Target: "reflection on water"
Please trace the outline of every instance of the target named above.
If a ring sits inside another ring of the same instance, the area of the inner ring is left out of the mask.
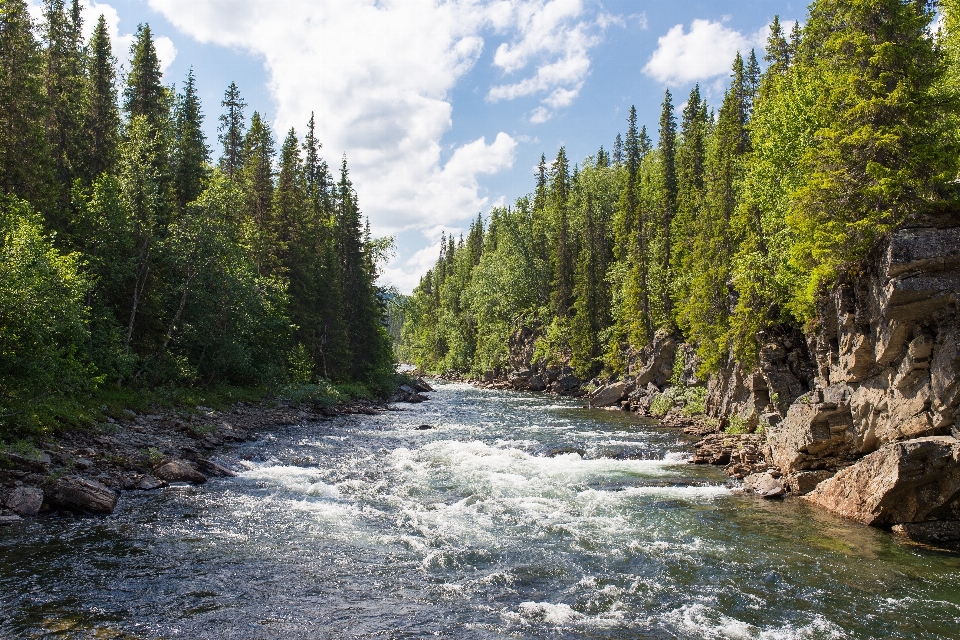
[[[0,530],[0,636],[31,638],[422,638],[960,638],[960,557],[904,544],[888,534],[842,521],[795,501],[771,503],[730,495],[721,472],[684,463],[690,446],[677,431],[660,428],[620,412],[582,410],[575,401],[444,384],[428,403],[378,416],[350,416],[319,424],[291,426],[230,453],[247,468],[238,478],[217,479],[201,487],[173,487],[154,494],[125,494],[116,513],[107,519],[41,519]],[[416,431],[424,422],[436,429]]]

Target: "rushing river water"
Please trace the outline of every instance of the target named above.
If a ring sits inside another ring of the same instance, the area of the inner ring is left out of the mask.
[[[216,479],[201,487],[173,487],[154,493],[125,493],[113,517],[85,519],[47,518],[0,529],[0,637],[133,638],[960,638],[960,557],[908,545],[883,532],[847,523],[794,501],[771,503],[731,495],[721,472],[684,463],[691,446],[676,430],[660,428],[623,413],[582,409],[576,401],[443,384],[430,402],[377,416],[350,416],[280,429],[230,452],[245,470],[238,478]]]

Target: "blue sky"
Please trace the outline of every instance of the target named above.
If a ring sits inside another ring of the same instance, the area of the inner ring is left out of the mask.
[[[91,25],[102,12],[113,29],[115,53],[123,64],[136,24],[148,21],[156,37],[167,83],[180,83],[192,65],[203,104],[209,141],[217,156],[216,128],[224,87],[235,80],[252,111],[258,110],[272,122],[279,140],[292,125],[301,133],[312,109],[316,111],[326,159],[335,168],[346,152],[362,206],[376,234],[397,236],[397,255],[382,278],[407,293],[436,258],[440,234],[464,231],[472,219],[499,203],[509,203],[533,188],[533,170],[542,152],[550,159],[562,144],[575,162],[595,152],[601,144],[609,150],[617,133],[623,131],[630,104],[636,104],[640,121],[654,134],[665,89],[670,88],[679,107],[696,81],[700,83],[711,105],[719,105],[735,52],[756,46],[760,57],[768,23],[778,13],[782,21],[805,20],[806,3],[781,0],[714,0],[707,2],[670,2],[637,0],[190,0],[86,0],[86,21]]]

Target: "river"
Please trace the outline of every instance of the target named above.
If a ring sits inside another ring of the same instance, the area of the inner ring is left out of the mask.
[[[774,503],[732,495],[720,470],[686,464],[691,442],[679,433],[619,412],[583,409],[580,402],[541,395],[490,391],[452,384],[439,386],[430,402],[375,416],[353,416],[277,429],[223,454],[220,459],[244,470],[238,478],[213,479],[202,487],[172,487],[154,493],[125,493],[114,515],[102,519],[43,518],[0,529],[0,638],[839,638],[960,638],[960,556],[910,545],[889,534],[842,521],[795,500]]]

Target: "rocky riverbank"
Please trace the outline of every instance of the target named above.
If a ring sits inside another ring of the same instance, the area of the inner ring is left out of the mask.
[[[415,380],[400,387],[393,396],[380,402],[362,400],[329,407],[317,407],[309,404],[270,406],[263,404],[240,403],[230,409],[218,410],[202,406],[186,409],[142,413],[126,410],[120,419],[108,418],[94,429],[64,433],[44,443],[41,449],[28,452],[0,451],[0,525],[16,523],[26,517],[72,514],[79,515],[112,513],[124,491],[154,491],[175,483],[203,484],[210,477],[233,476],[240,469],[230,464],[229,448],[280,426],[327,421],[344,414],[369,414],[397,410],[396,403],[413,403],[428,400],[423,394],[433,390],[423,380]]]
[[[960,430],[955,423],[960,404],[960,220],[954,215],[918,217],[877,244],[866,260],[843,274],[819,299],[816,324],[806,333],[787,328],[764,335],[757,365],[748,369],[730,357],[722,371],[706,380],[698,379],[695,350],[676,336],[662,331],[642,350],[627,354],[627,374],[619,378],[581,381],[568,366],[545,366],[533,359],[537,330],[517,329],[511,340],[510,370],[487,372],[479,385],[584,397],[591,407],[617,408],[655,417],[699,437],[692,463],[721,465],[741,490],[768,498],[796,495],[839,515],[936,544],[960,544]]]

